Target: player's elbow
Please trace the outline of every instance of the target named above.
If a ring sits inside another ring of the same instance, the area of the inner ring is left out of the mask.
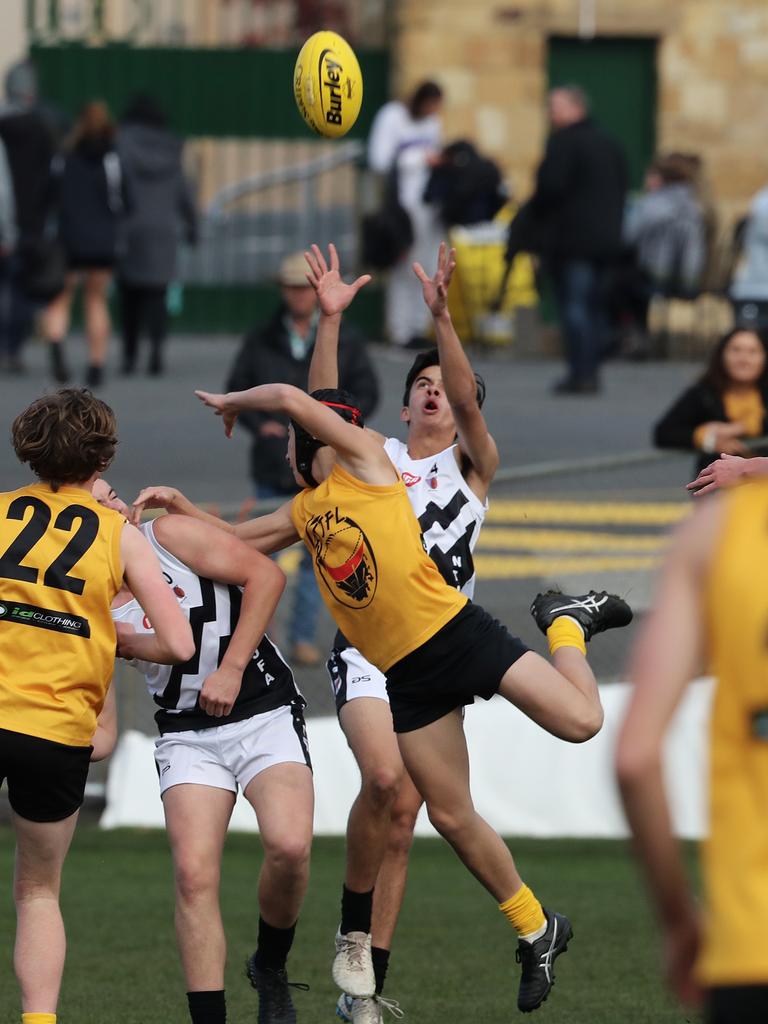
[[[189,661],[195,654],[195,644],[190,624],[185,621],[184,628],[172,630],[166,638],[165,645],[169,663],[183,663]]]
[[[632,788],[635,784],[649,775],[659,764],[659,749],[645,742],[622,736],[619,740],[616,750],[615,759],[615,772],[617,780],[622,790]]]

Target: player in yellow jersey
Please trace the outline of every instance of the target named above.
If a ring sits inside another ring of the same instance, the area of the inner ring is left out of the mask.
[[[394,726],[404,764],[425,801],[432,823],[491,894],[520,937],[517,956],[523,968],[517,1006],[524,1011],[534,1010],[547,998],[554,980],[554,959],[566,949],[573,932],[566,916],[544,910],[518,873],[507,845],[474,810],[469,788],[469,768],[461,711],[477,695],[487,699],[498,693],[554,735],[574,743],[588,740],[601,728],[603,718],[596,681],[586,659],[586,642],[594,633],[629,623],[632,614],[623,600],[603,593],[577,598],[551,593],[537,597],[532,610],[539,627],[548,634],[554,665],[532,651],[465,596],[447,584],[423,548],[420,530],[402,481],[378,439],[361,428],[360,412],[342,392],[319,393],[321,402],[288,385],[271,384],[228,395],[197,394],[223,417],[228,436],[241,408],[286,412],[293,422],[289,437],[289,461],[303,492],[275,512],[235,528],[237,534],[267,553],[303,539],[312,553],[320,589],[335,621],[348,640],[386,676]],[[333,974],[339,987],[353,997],[372,998],[375,987],[370,934],[352,932],[339,944]],[[173,489],[151,488],[139,496],[138,506],[159,505],[199,516],[199,511]]]
[[[704,1000],[708,1024],[764,1024],[768,1017],[768,946],[762,933],[768,914],[768,587],[762,567],[768,560],[768,480],[745,483],[721,497],[702,502],[675,537],[661,575],[655,602],[635,647],[630,670],[635,688],[618,743],[617,770],[626,810],[664,933],[666,969],[671,985],[681,1000],[695,1005]],[[688,885],[678,842],[673,837],[662,771],[662,747],[673,716],[691,679],[701,670],[705,657],[716,680],[709,736],[709,837],[703,844],[704,918]]]
[[[96,725],[112,676],[116,643],[109,604],[125,578],[140,597],[155,626],[154,635],[129,640],[133,649],[164,662],[186,661],[194,647],[191,629],[166,584],[146,539],[118,513],[101,507],[91,494],[94,482],[112,460],[117,442],[115,420],[111,409],[84,389],[66,389],[34,401],[12,424],[12,440],[17,455],[37,476],[40,482],[0,494],[0,782],[6,779],[16,841],[14,892],[18,920],[13,963],[20,986],[23,1024],[54,1024],[65,955],[65,934],[59,906],[61,872],[82,801]]]

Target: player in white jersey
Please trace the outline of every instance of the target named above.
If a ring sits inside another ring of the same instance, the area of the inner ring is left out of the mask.
[[[284,588],[284,575],[275,564],[234,537],[195,519],[170,515],[141,526],[160,564],[166,580],[189,619],[195,643],[195,654],[184,664],[169,666],[134,659],[158,708],[155,718],[160,732],[155,755],[176,880],[176,929],[192,1024],[226,1024],[224,974],[226,947],[218,897],[223,842],[239,788],[256,813],[265,855],[258,883],[259,922],[257,950],[247,961],[247,974],[259,994],[259,1024],[292,1024],[296,1021],[285,966],[307,884],[313,810],[313,787],[303,714],[304,702],[288,666],[264,632]],[[113,601],[113,613],[123,655],[130,659],[132,637],[151,633],[153,628],[133,595],[124,587]],[[101,482],[96,498],[125,514],[126,506]]]
[[[447,292],[455,265],[455,253],[440,246],[437,274],[431,280],[417,263],[413,269],[422,284],[425,302],[432,315],[438,346],[416,357],[406,378],[401,419],[408,425],[407,441],[381,437],[386,451],[402,478],[422,531],[425,548],[447,582],[472,598],[475,582],[473,552],[487,509],[487,494],[498,464],[498,453],[481,411],[485,390],[482,380],[474,374],[448,313]],[[356,999],[344,993],[337,1003],[337,1015],[356,1024],[377,1024],[382,1020],[383,989],[394,931],[405,891],[408,856],[422,798],[405,771],[393,729],[384,676],[338,633],[328,663],[340,723],[361,771],[361,788],[350,813],[347,830],[347,857],[338,945],[342,958],[357,936],[371,934],[376,996]],[[337,253],[331,245],[329,266],[317,245],[306,255],[310,270],[308,278],[317,291],[321,316],[309,379],[309,390],[338,386],[336,356],[340,317],[360,286],[347,286],[340,278]]]

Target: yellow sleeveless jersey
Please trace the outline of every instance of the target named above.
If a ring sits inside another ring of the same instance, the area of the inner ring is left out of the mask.
[[[74,746],[89,746],[113,671],[116,634],[110,612],[111,601],[120,588],[123,570],[119,544],[125,520],[116,512],[103,508],[82,488],[63,486],[55,492],[46,484],[37,484],[12,492],[0,493],[0,728]]]
[[[710,837],[703,845],[703,869],[707,898],[705,940],[698,970],[705,985],[768,984],[768,945],[762,937],[763,922],[768,919],[768,480],[743,485],[727,494],[724,527],[714,554],[706,595],[706,631],[716,683],[711,725],[710,804]]]
[[[347,640],[383,672],[426,642],[466,605],[468,598],[449,586],[423,548],[420,528],[401,480],[383,487],[363,483],[336,465],[327,479],[316,488],[302,491],[291,504],[292,521],[312,554],[319,589],[330,612]]]

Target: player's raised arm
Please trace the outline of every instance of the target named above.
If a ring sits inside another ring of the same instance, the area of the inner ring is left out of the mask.
[[[195,646],[190,625],[175,596],[166,583],[158,562],[146,538],[132,524],[125,524],[121,539],[121,551],[126,582],[153,625],[154,633],[141,636],[118,630],[118,649],[121,656],[167,664],[187,661],[194,654]]]
[[[480,490],[486,491],[498,467],[499,458],[495,442],[489,433],[477,398],[477,380],[453,325],[448,306],[448,291],[456,264],[455,249],[448,250],[445,243],[441,243],[438,255],[438,265],[434,277],[430,278],[419,263],[414,263],[413,270],[422,285],[425,303],[432,314],[440,360],[440,367],[445,394],[453,412],[461,451],[470,462]]]
[[[304,253],[308,267],[307,280],[316,292],[320,314],[315,344],[309,370],[308,387],[309,393],[322,388],[338,388],[338,342],[342,314],[348,307],[361,288],[371,281],[371,275],[362,275],[351,284],[347,284],[341,279],[338,254],[334,244],[330,242],[328,262],[318,246],[313,244],[310,251]]]
[[[200,693],[200,707],[213,717],[220,717],[230,712],[240,690],[244,671],[261,641],[285,587],[285,576],[277,565],[232,535],[224,535],[214,527],[191,518],[171,515],[162,517],[154,523],[155,537],[161,545],[199,576],[225,584],[243,587],[242,601],[237,624],[217,670],[207,677]]]
[[[229,433],[239,410],[250,408],[282,412],[300,424],[310,434],[334,450],[340,463],[361,481],[378,486],[390,484],[397,477],[389,459],[376,439],[367,432],[341,418],[323,404],[297,388],[287,384],[266,384],[240,392],[219,395],[198,390],[194,393],[224,420],[225,432]]]

